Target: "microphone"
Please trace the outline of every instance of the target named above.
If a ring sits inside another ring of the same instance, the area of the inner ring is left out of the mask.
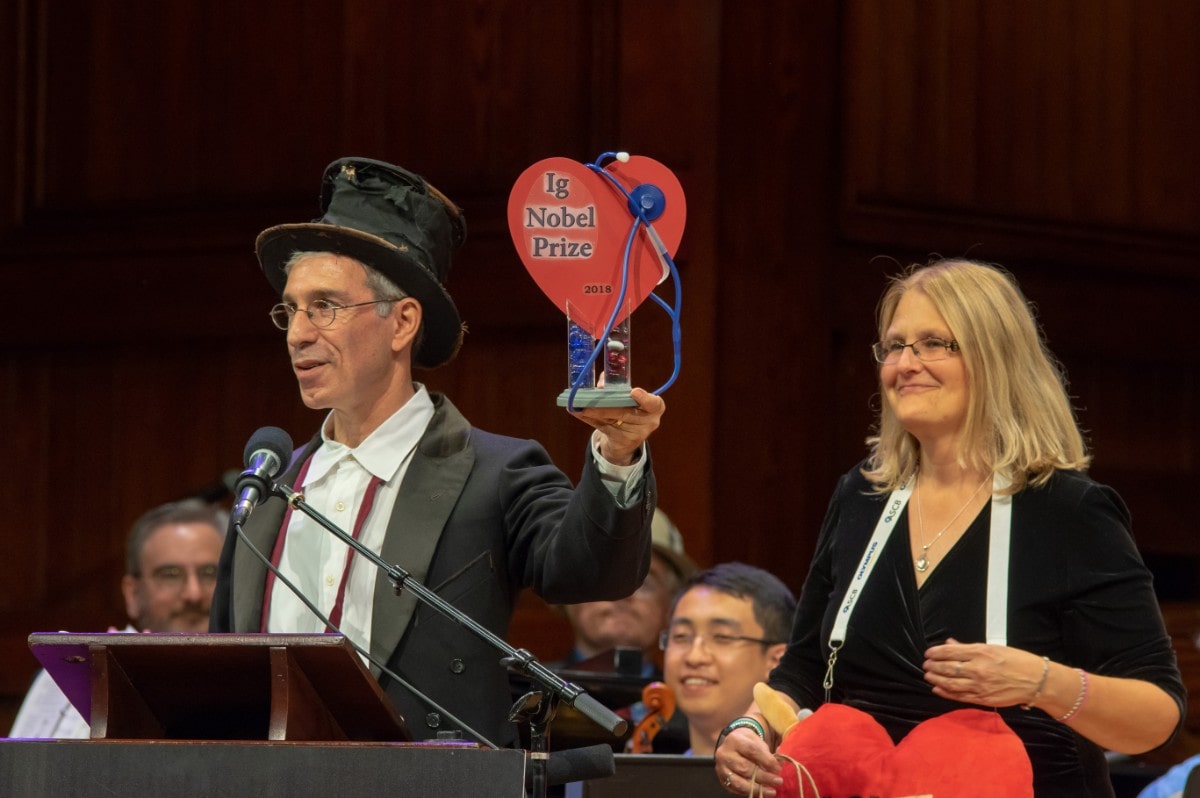
[[[259,501],[272,492],[272,481],[290,460],[293,452],[293,445],[289,434],[277,427],[262,427],[252,435],[244,450],[244,461],[247,467],[238,478],[235,487],[238,497],[232,512],[232,523],[236,526],[243,524]]]
[[[605,743],[596,745],[550,752],[546,766],[546,783],[551,786],[612,776],[615,772],[615,760],[612,748]]]

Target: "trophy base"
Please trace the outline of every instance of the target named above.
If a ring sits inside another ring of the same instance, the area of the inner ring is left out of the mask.
[[[612,407],[635,407],[636,403],[629,394],[627,390],[591,388],[581,388],[576,392],[573,404],[575,408]],[[561,407],[567,407],[571,392],[569,388],[564,390],[557,396],[557,405]]]

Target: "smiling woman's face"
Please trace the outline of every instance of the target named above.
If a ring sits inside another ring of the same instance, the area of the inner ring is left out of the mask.
[[[969,388],[965,364],[960,354],[951,351],[945,359],[928,362],[919,360],[910,348],[902,351],[898,361],[881,365],[880,379],[884,396],[902,426],[925,446],[927,442],[937,438],[954,437],[961,433],[968,411]],[[883,340],[907,343],[931,337],[949,341],[954,340],[954,334],[928,297],[918,289],[911,289],[902,296]]]

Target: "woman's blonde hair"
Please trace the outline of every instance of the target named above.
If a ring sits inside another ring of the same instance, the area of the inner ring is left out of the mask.
[[[968,260],[951,259],[911,266],[892,280],[878,307],[878,331],[882,341],[904,294],[913,289],[927,296],[949,326],[964,362],[969,390],[967,414],[957,456],[960,466],[1000,474],[1010,480],[1010,492],[1045,483],[1055,469],[1087,469],[1090,459],[1067,395],[1065,376],[1044,342],[1029,305],[1010,274],[997,266]],[[881,404],[877,433],[867,440],[871,452],[864,473],[880,493],[893,490],[908,480],[919,467],[919,442],[903,428],[885,397]]]

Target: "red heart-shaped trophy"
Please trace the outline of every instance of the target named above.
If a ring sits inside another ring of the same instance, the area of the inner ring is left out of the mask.
[[[573,159],[557,157],[539,161],[522,172],[509,196],[508,218],[511,237],[528,272],[554,305],[596,338],[610,321],[620,296],[626,247],[634,218],[627,197],[605,177]],[[682,237],[687,210],[681,185],[670,170],[650,157],[631,156],[626,163],[614,159],[604,170],[636,199],[647,197],[643,207],[658,202],[647,215],[668,254],[673,257]],[[619,322],[635,309],[669,273],[652,238],[643,225],[630,249],[623,309],[613,320]]]
[[[807,769],[823,798],[931,796],[970,796],[974,798],[1033,798],[1032,767],[1022,742],[997,713],[978,709],[959,709],[921,722],[895,746],[885,729],[867,713],[842,704],[823,704],[813,715],[791,727],[776,752],[788,756]],[[812,795],[805,778],[797,781],[797,770],[784,761],[784,784],[776,793],[781,798]]]

